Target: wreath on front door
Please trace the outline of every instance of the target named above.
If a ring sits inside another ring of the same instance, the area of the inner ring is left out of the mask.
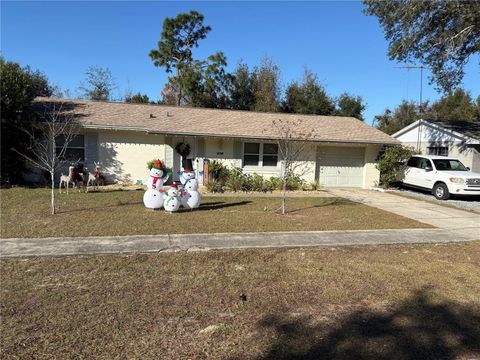
[[[178,154],[185,158],[190,154],[190,146],[188,143],[180,142],[176,144],[175,149]]]

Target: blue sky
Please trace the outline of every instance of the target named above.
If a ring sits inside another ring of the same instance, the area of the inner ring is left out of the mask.
[[[223,51],[227,55],[230,71],[241,60],[253,68],[263,56],[270,56],[280,68],[283,87],[302,76],[305,65],[317,74],[331,96],[337,96],[345,91],[362,96],[368,106],[364,115],[370,124],[374,115],[382,113],[386,107],[395,107],[402,99],[419,100],[419,72],[394,68],[400,65],[387,59],[387,44],[376,19],[362,14],[363,5],[357,1],[303,2],[78,2],[1,2],[1,53],[5,58],[44,72],[52,82],[64,90],[70,89],[72,96],[82,80],[87,66],[92,65],[111,68],[118,87],[113,97],[123,97],[127,90],[144,92],[152,99],[158,99],[166,77],[163,69],[154,67],[148,54],[158,43],[164,18],[194,9],[205,15],[205,23],[213,28],[194,54],[198,58],[204,58],[217,51]],[[480,94],[480,75],[477,56],[467,64],[463,86],[475,97]],[[434,88],[424,81],[424,99],[434,100],[439,97]]]

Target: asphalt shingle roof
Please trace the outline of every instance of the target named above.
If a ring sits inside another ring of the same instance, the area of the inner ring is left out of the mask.
[[[465,121],[453,121],[431,120],[426,120],[444,128],[448,130],[453,131],[468,136],[477,140],[480,140],[480,121],[473,122]]]
[[[93,127],[144,131],[150,133],[187,135],[234,138],[269,139],[279,138],[277,129],[273,125],[273,121],[290,122],[296,126],[296,134],[311,134],[308,140],[323,142],[375,143],[388,144],[395,144],[400,142],[390,136],[353,117],[307,115],[245,111],[226,110],[142,104],[136,104],[65,99],[37,98],[34,103],[35,108],[40,109],[54,102],[63,102],[65,106],[74,108],[85,127]]]

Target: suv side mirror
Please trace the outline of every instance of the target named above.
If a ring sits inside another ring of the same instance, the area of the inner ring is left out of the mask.
[[[466,170],[469,171],[471,170],[470,167],[466,167]]]
[[[430,166],[426,166],[428,167],[425,167],[424,171],[425,169],[425,172],[427,172],[433,171],[433,168]]]

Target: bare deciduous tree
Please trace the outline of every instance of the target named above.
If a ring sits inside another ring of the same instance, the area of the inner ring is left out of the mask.
[[[43,109],[36,113],[36,118],[31,123],[30,129],[22,128],[29,138],[30,144],[28,148],[28,153],[21,152],[15,149],[12,149],[34,166],[50,174],[51,184],[51,214],[56,214],[55,193],[55,173],[61,166],[64,159],[68,146],[77,135],[80,125],[77,114],[73,108],[67,103],[59,101],[42,102]],[[62,144],[58,141],[63,140]]]
[[[299,120],[280,120],[273,120],[272,125],[277,138],[278,149],[282,164],[281,176],[283,184],[282,188],[281,207],[282,214],[285,214],[286,193],[288,181],[294,176],[302,176],[311,170],[308,165],[304,160],[304,155],[310,142],[315,138],[313,129],[309,130],[303,129]]]

